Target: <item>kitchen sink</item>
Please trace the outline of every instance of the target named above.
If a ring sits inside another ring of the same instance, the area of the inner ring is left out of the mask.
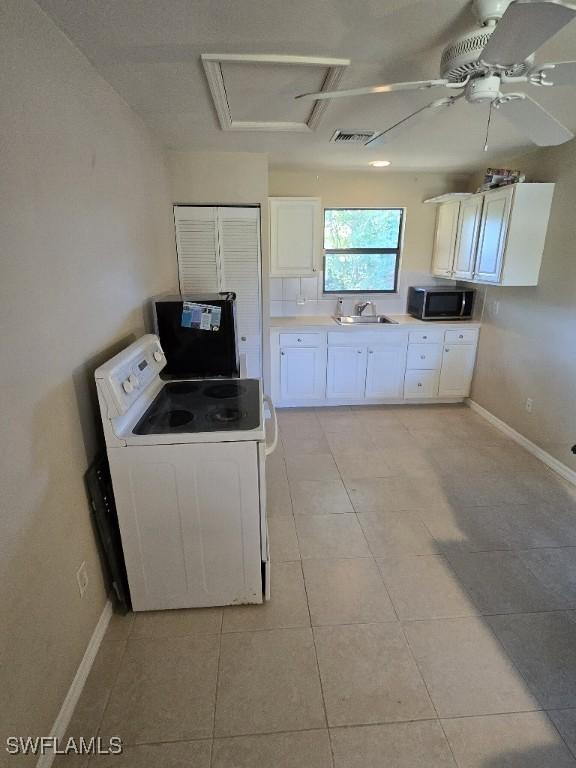
[[[384,315],[350,315],[348,316],[334,317],[334,320],[340,325],[367,324],[397,324],[396,321],[390,319]]]

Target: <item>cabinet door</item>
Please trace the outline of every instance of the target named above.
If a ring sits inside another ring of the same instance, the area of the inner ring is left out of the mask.
[[[270,251],[271,257],[270,274],[278,276],[295,276],[313,274],[318,269],[322,244],[322,226],[321,203],[319,198],[270,198]]]
[[[456,344],[448,344],[444,346],[438,393],[439,397],[464,397],[468,395],[474,367],[476,352],[476,345]]]
[[[438,206],[435,238],[432,265],[432,271],[434,275],[445,277],[450,277],[452,273],[454,258],[454,254],[458,217],[460,206],[459,202],[443,203]]]
[[[502,267],[513,188],[509,187],[502,190],[486,193],[484,199],[474,278],[480,281],[497,283],[500,279]]]
[[[461,278],[472,278],[476,253],[483,198],[476,195],[462,202],[460,206],[460,214],[458,224],[455,250],[454,269],[454,277]]]
[[[282,402],[323,399],[325,395],[325,381],[326,377],[325,358],[325,348],[313,347],[280,347],[280,386]]]
[[[365,398],[402,398],[406,359],[406,345],[391,345],[372,345],[368,347],[366,383],[365,392]]]
[[[340,347],[328,347],[326,398],[362,398],[364,393],[366,374],[366,361],[367,351],[365,346],[344,346]]]

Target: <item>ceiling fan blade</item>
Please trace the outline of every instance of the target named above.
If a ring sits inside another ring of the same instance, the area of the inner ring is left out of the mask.
[[[538,146],[555,146],[566,142],[574,138],[574,134],[551,115],[538,103],[525,94],[507,94],[502,101],[496,104],[496,108],[523,134]]]
[[[380,133],[367,142],[365,146],[371,147],[386,143],[394,139],[398,134],[423,122],[430,117],[448,107],[452,106],[459,97],[447,97],[435,101],[411,114],[386,130]]]
[[[538,49],[576,16],[576,8],[559,0],[516,0],[510,4],[502,17],[497,23],[496,27],[479,58],[486,63],[504,66],[522,62]]]
[[[443,86],[448,84],[447,80],[440,79],[438,80],[431,80],[378,85],[348,89],[301,94],[295,97],[296,99],[313,100],[319,100],[361,95],[380,93],[387,93],[396,91],[417,90]]]
[[[543,84],[550,84],[555,86],[576,85],[576,61],[570,61],[566,62],[548,63],[536,68],[529,73],[529,82],[533,76],[542,79]]]

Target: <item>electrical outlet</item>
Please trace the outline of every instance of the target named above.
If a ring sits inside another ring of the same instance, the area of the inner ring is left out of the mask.
[[[525,408],[528,413],[532,413],[533,406],[533,402],[532,398],[527,398],[525,405]]]
[[[88,576],[86,563],[84,560],[76,572],[76,577],[81,598],[83,598],[85,594],[88,587]]]

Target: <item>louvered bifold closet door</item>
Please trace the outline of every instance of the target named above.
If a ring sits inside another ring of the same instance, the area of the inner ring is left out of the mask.
[[[182,293],[216,292],[220,290],[219,286],[220,282],[218,251],[218,221],[217,208],[200,206],[175,206],[174,210],[180,289]]]
[[[237,327],[239,352],[245,356],[248,377],[261,377],[261,297],[260,274],[260,208],[220,207],[218,213],[221,278],[221,290],[230,290],[235,292],[237,297]]]

